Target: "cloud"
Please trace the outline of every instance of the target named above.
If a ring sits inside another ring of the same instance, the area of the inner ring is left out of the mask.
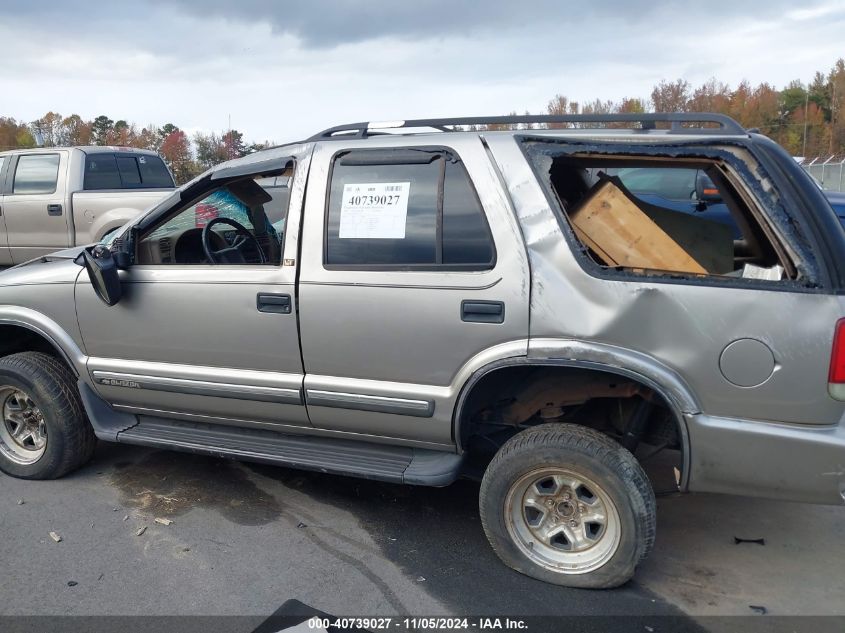
[[[572,29],[601,31],[604,22],[622,22],[642,30],[631,33],[631,37],[654,38],[676,26],[699,24],[701,34],[708,35],[713,25],[723,26],[737,20],[755,19],[762,16],[775,16],[794,6],[794,1],[774,0],[765,3],[724,0],[711,0],[706,3],[685,3],[681,6],[673,0],[654,0],[643,2],[620,0],[566,2],[559,0],[535,0],[519,4],[509,0],[485,0],[481,2],[456,2],[452,0],[416,0],[409,2],[390,0],[310,0],[306,2],[279,2],[275,0],[206,0],[200,3],[193,0],[150,0],[156,4],[178,7],[186,13],[205,16],[212,15],[248,22],[265,21],[272,25],[275,32],[293,34],[302,39],[306,46],[321,47],[388,37],[398,37],[414,39],[441,38],[498,32],[505,36],[514,32],[535,30],[554,31],[561,38],[570,37]]]
[[[779,16],[791,9],[795,19],[810,19],[842,9],[841,1],[794,10],[794,0],[771,0],[764,4],[744,0],[710,0],[706,3],[678,3],[673,0],[656,0],[636,2],[629,0],[607,0],[599,3],[587,1],[533,0],[519,4],[509,0],[485,0],[481,2],[463,2],[451,0],[416,0],[409,2],[389,0],[309,0],[305,2],[269,0],[145,0],[105,5],[99,0],[48,0],[36,3],[22,3],[15,0],[0,0],[0,10],[6,19],[23,16],[32,21],[42,20],[46,25],[60,17],[63,25],[69,21],[75,25],[121,22],[140,37],[155,36],[155,32],[137,28],[151,12],[167,15],[176,11],[203,19],[217,17],[249,24],[266,23],[277,33],[297,36],[306,47],[327,47],[389,37],[417,39],[460,37],[477,34],[498,33],[505,37],[512,33],[530,31],[554,32],[561,39],[571,38],[573,29],[593,31],[600,36],[605,23],[624,23],[632,27],[630,38],[654,39],[676,29],[694,29],[705,38],[727,25]],[[155,20],[158,27],[167,30],[167,18]]]
[[[842,10],[842,2],[832,2],[832,3],[787,11],[786,18],[790,20],[802,21],[815,19],[829,15],[834,15]]]

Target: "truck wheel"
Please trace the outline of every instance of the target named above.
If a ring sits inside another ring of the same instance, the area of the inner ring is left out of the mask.
[[[86,463],[92,456],[96,442],[93,430],[85,415],[74,376],[66,365],[49,355],[37,352],[23,352],[0,358],[0,466],[0,470],[12,476],[27,479],[55,479]]]
[[[543,424],[520,433],[504,444],[487,468],[480,491],[480,514],[484,530],[494,550],[506,565],[526,575],[557,585],[586,588],[611,588],[622,584],[632,577],[636,566],[650,552],[656,533],[656,506],[654,494],[647,476],[630,452],[606,436],[589,428],[570,424]]]

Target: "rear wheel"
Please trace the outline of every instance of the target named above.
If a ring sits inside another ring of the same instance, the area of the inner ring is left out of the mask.
[[[29,479],[49,479],[59,477],[87,462],[92,456],[96,441],[93,430],[84,413],[75,378],[66,365],[49,355],[37,352],[24,352],[0,358],[0,466],[0,470],[14,476]]]
[[[654,541],[656,521],[656,504],[648,478],[631,453],[606,436],[585,427],[568,424],[547,424],[524,431],[507,442],[489,465],[483,480],[480,495],[480,512],[484,529],[495,551],[506,564],[524,574],[559,585],[590,588],[610,588],[624,583],[633,575],[636,565],[649,553]]]

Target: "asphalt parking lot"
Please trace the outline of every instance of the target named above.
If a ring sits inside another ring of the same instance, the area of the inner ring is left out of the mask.
[[[701,616],[740,615],[747,624],[784,614],[845,615],[845,573],[841,565],[845,551],[845,509],[706,495],[671,495],[660,498],[657,548],[628,586],[612,591],[569,590],[533,581],[502,566],[487,544],[476,514],[477,483],[464,481],[445,489],[406,487],[177,453],[101,443],[92,464],[59,481],[27,482],[0,475],[0,599],[1,615],[242,615],[261,620],[291,598],[330,614],[582,615],[638,616],[646,629],[681,630],[719,629],[725,622]],[[609,628],[626,629],[628,617],[612,619]],[[765,545],[734,540],[765,538]],[[155,522],[156,518],[173,521],[168,526]],[[51,530],[62,538],[57,544],[50,536]]]

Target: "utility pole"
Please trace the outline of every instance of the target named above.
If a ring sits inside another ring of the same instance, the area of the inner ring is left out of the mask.
[[[832,77],[831,81],[832,85],[831,115],[831,121],[829,150],[832,154],[834,151],[835,125],[836,103],[836,86],[835,77]]]
[[[809,94],[809,86],[808,84],[805,94],[804,124],[803,145],[802,155],[806,160],[807,154],[806,152],[807,148],[808,116]]]

